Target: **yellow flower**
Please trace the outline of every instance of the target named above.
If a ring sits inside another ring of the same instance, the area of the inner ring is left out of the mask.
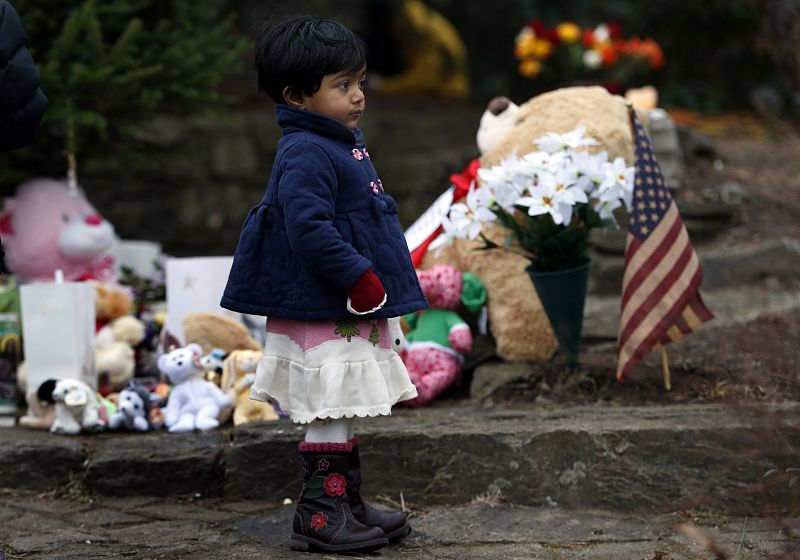
[[[531,36],[526,36],[521,40],[517,41],[515,47],[515,56],[520,60],[533,56],[535,56],[535,48],[536,40]]]
[[[541,71],[541,64],[538,60],[532,59],[528,59],[521,62],[519,66],[519,72],[522,76],[530,78],[536,77]]]
[[[533,54],[536,58],[540,59],[544,59],[550,56],[553,51],[553,47],[552,43],[545,39],[536,39],[533,46]]]
[[[557,25],[556,31],[558,36],[561,41],[568,44],[576,42],[581,36],[581,30],[579,26],[571,22],[565,22]]]

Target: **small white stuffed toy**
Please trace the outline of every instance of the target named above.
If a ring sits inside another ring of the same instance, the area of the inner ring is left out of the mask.
[[[55,417],[50,429],[51,433],[78,434],[82,431],[100,431],[105,427],[100,415],[100,403],[93,389],[84,382],[74,379],[64,379],[56,382],[52,395],[55,405]]]
[[[149,393],[145,388],[136,384],[132,383],[119,393],[117,411],[109,418],[109,428],[113,430],[124,429],[143,432],[149,430],[149,423],[147,418],[150,401]]]
[[[159,370],[168,377],[174,386],[170,393],[164,412],[164,422],[170,432],[187,432],[197,430],[209,430],[219,426],[219,418],[224,411],[229,410],[232,404],[230,400],[215,384],[203,379],[200,361],[203,351],[200,345],[192,343],[184,347],[175,349],[159,357],[158,362]]]

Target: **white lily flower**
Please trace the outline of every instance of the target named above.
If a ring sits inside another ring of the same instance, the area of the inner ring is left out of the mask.
[[[597,200],[593,206],[594,210],[597,211],[601,219],[606,220],[612,220],[616,226],[617,222],[613,212],[622,205],[622,204],[619,198],[609,200]]]
[[[628,210],[631,208],[635,178],[635,168],[627,166],[623,158],[619,157],[611,163],[606,165],[605,172],[605,177],[598,189],[598,197],[602,200],[609,200],[613,198],[618,198],[624,201]]]
[[[479,234],[484,224],[495,220],[496,216],[490,209],[492,201],[490,192],[483,188],[473,188],[467,194],[465,203],[454,203],[451,207],[449,217],[443,223],[444,230],[453,232],[458,236],[465,236],[469,239],[475,239]]]
[[[603,151],[596,154],[591,154],[585,151],[574,153],[572,160],[578,173],[578,177],[576,182],[588,195],[592,195],[604,181],[606,177],[605,168],[607,164],[608,156],[607,152]]]
[[[528,208],[528,214],[531,216],[550,214],[555,224],[562,224],[565,220],[561,201],[559,199],[559,194],[556,190],[556,184],[554,180],[547,180],[540,183],[535,189],[531,191],[529,196],[521,197],[517,202],[518,205]]]
[[[592,138],[582,138],[587,127],[579,127],[567,133],[561,134],[549,132],[533,142],[542,150],[549,153],[553,153],[560,150],[573,149],[583,146],[591,146],[598,145],[597,141]]]

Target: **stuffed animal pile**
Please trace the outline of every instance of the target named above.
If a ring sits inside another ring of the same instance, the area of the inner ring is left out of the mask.
[[[535,150],[534,140],[549,132],[566,133],[580,126],[586,126],[586,134],[600,142],[595,151],[606,150],[611,160],[621,155],[629,165],[635,160],[626,99],[610,94],[602,87],[572,87],[545,93],[517,106],[507,100],[493,100],[481,119],[478,141],[481,152],[480,167],[487,168],[496,165],[514,153],[520,156]],[[548,320],[529,277],[524,270],[530,262],[523,256],[500,250],[479,251],[481,240],[471,241],[458,240],[438,256],[433,252],[427,252],[420,268],[426,269],[438,264],[448,264],[478,277],[485,285],[489,293],[488,310],[491,332],[497,343],[497,355],[508,361],[541,361],[549,359],[558,347]],[[502,246],[508,231],[499,226],[490,226],[482,231],[488,238]]]

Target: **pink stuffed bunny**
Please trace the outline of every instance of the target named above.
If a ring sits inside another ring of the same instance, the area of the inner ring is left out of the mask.
[[[23,281],[52,280],[57,269],[63,270],[65,280],[78,280],[91,279],[107,281],[114,277],[113,258],[110,251],[115,238],[113,228],[109,222],[102,218],[80,190],[72,197],[65,182],[48,179],[36,179],[20,185],[15,196],[6,200],[5,207],[0,218],[0,234],[6,254],[6,267]]]

